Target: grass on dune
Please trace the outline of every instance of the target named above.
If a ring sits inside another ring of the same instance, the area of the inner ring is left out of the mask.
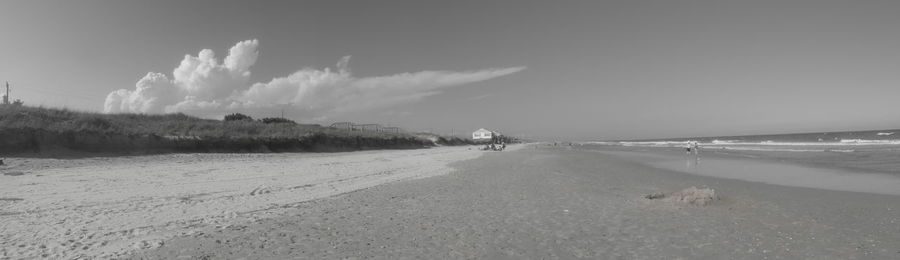
[[[235,138],[252,137],[294,138],[313,133],[325,133],[331,135],[346,135],[370,137],[397,137],[406,135],[383,132],[347,132],[317,125],[281,123],[267,123],[250,120],[224,121],[198,118],[180,113],[174,114],[153,115],[143,114],[105,114],[48,108],[21,106],[1,106],[0,111],[0,129],[40,129],[52,132],[87,132],[129,135],[147,135],[189,137],[231,137]]]
[[[397,149],[420,148],[435,145],[431,141],[400,133],[374,132],[350,132],[311,124],[297,124],[292,122],[276,123],[248,120],[224,121],[198,118],[182,114],[149,115],[145,114],[105,114],[50,108],[4,105],[0,105],[0,153],[8,155],[25,154],[39,155],[61,150],[67,151],[118,154],[164,153],[171,152],[275,152],[298,151],[347,151],[371,149]]]

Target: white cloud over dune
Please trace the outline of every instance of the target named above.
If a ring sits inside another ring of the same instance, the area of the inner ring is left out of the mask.
[[[235,111],[249,111],[288,107],[300,114],[312,117],[325,117],[336,114],[351,113],[415,102],[439,93],[444,88],[482,81],[515,73],[525,69],[524,67],[499,68],[474,71],[425,71],[376,77],[357,78],[352,75],[349,68],[350,55],[341,58],[334,69],[302,69],[287,76],[274,78],[267,82],[250,84],[251,67],[256,63],[258,56],[258,40],[241,41],[231,48],[221,64],[212,50],[204,49],[196,56],[186,55],[178,67],[174,69],[171,79],[161,73],[150,72],[137,82],[134,90],[121,89],[110,93],[106,99],[104,109],[105,113],[161,113],[182,112],[199,115],[212,115]]]

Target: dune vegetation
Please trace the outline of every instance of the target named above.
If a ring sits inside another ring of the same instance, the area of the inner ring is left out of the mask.
[[[236,120],[219,120],[203,119],[179,113],[159,115],[135,114],[104,114],[63,109],[8,105],[2,105],[0,109],[0,155],[39,155],[54,156],[79,155],[85,153],[124,154],[137,154],[179,152],[280,152],[299,151],[324,152],[375,149],[397,149],[420,148],[436,145],[434,141],[400,133],[372,132],[351,132],[310,124],[298,124],[292,121],[275,119],[253,120],[247,117]]]

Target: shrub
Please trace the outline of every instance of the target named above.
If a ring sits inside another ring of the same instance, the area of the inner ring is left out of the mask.
[[[234,113],[232,114],[227,115],[224,117],[224,121],[243,121],[241,120],[251,121],[253,120],[252,117],[242,114],[238,113]]]
[[[102,114],[61,109],[10,105],[0,107],[0,155],[39,152],[43,149],[68,149],[74,151],[101,152],[111,152],[116,154],[174,152],[250,152],[315,151],[346,151],[366,149],[386,149],[417,148],[430,146],[432,142],[425,142],[407,134],[379,132],[349,132],[311,124],[298,124],[286,119],[250,120],[249,116],[236,113],[226,117],[226,121],[203,119],[182,114],[149,115],[145,114]]]
[[[296,122],[289,119],[278,117],[280,118],[266,118],[260,119],[260,121],[266,124],[278,123],[282,123],[297,124]]]

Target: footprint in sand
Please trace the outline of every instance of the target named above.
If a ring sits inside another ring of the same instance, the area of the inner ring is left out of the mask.
[[[144,240],[135,243],[131,246],[135,249],[151,249],[160,247],[165,243],[161,240]]]
[[[266,187],[259,187],[251,191],[250,195],[253,196],[258,195],[271,193],[271,192],[270,188]]]
[[[21,176],[25,174],[24,172],[18,171],[13,171],[9,172],[4,172],[3,175],[8,176]]]

